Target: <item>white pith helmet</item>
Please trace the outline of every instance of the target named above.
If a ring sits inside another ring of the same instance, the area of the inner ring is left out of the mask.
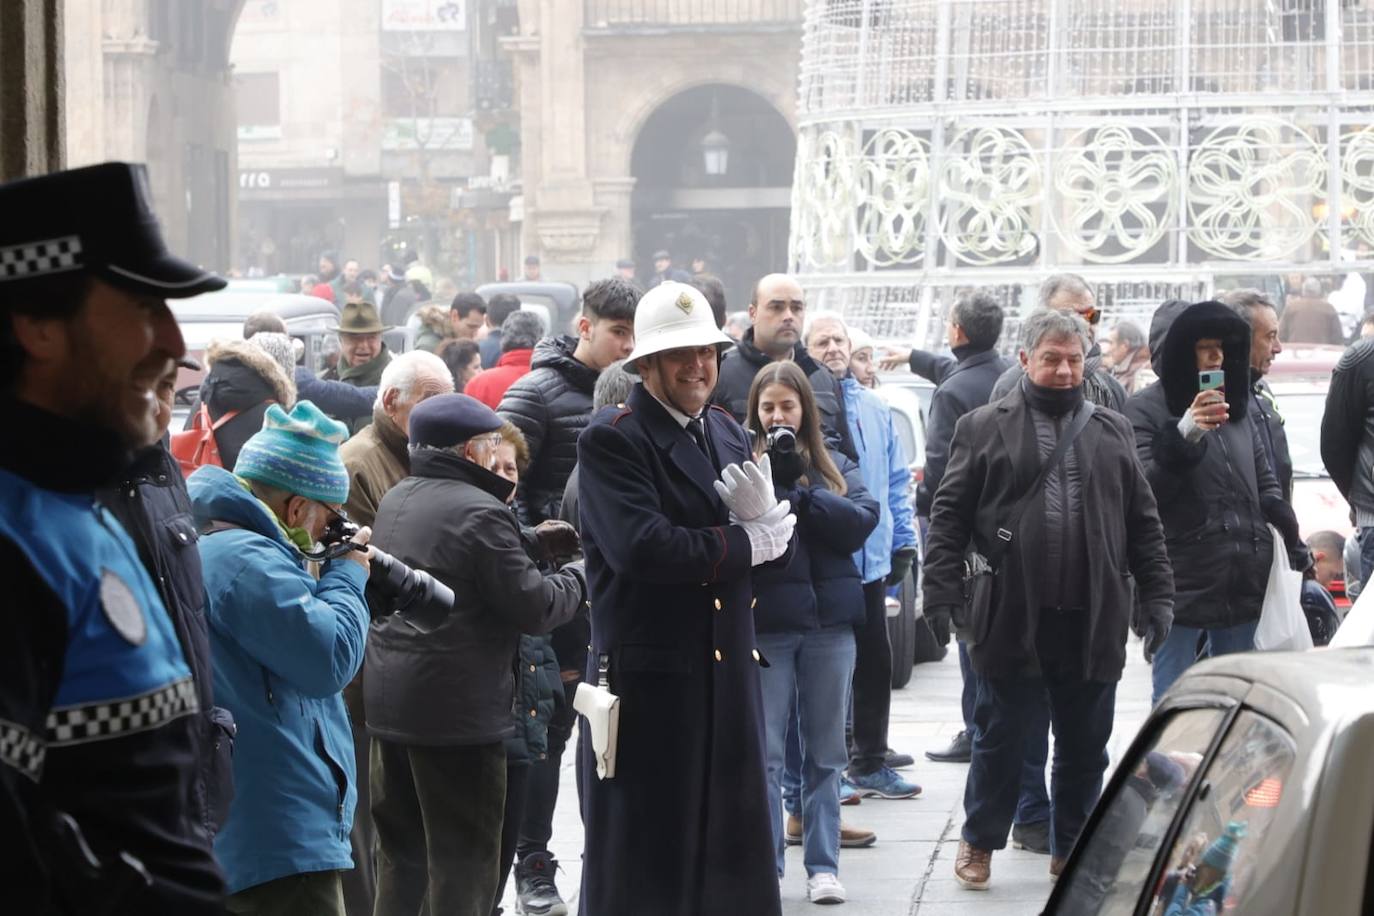
[[[673,281],[665,281],[644,294],[637,304],[635,315],[635,347],[625,364],[625,371],[637,373],[637,361],[643,357],[674,349],[712,345],[724,346],[735,343],[716,326],[712,309],[702,293],[690,285]]]

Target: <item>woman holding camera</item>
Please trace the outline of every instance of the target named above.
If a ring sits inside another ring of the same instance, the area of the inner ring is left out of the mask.
[[[779,876],[784,866],[781,789],[788,722],[796,703],[803,751],[802,774],[803,851],[811,902],[842,903],[846,895],[837,878],[840,834],[839,785],[847,757],[844,728],[855,655],[853,626],[864,619],[862,584],[852,558],[879,521],[879,505],[864,489],[857,464],[825,445],[811,382],[794,362],[776,362],[759,372],[750,388],[747,418],[757,457],[769,454],[777,498],[788,500],[797,518],[797,544],[788,566],[754,571],[756,641],[767,662],[761,673],[766,724],[769,795]]]

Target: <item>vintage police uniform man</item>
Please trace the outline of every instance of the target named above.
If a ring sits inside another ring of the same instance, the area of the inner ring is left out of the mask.
[[[608,669],[602,682],[621,699],[616,774],[599,781],[583,723],[585,851],[581,908],[594,916],[695,916],[699,914],[778,914],[780,907],[765,784],[764,740],[758,666],[766,663],[755,647],[750,569],[787,555],[795,518],[773,499],[771,477],[746,464],[763,486],[750,492],[732,486],[751,452],[743,430],[726,411],[706,406],[716,384],[718,351],[731,342],[715,325],[707,300],[691,286],[666,280],[641,297],[635,316],[636,346],[625,366],[642,377],[623,408],[606,408],[595,416],[578,441],[581,528],[590,596],[592,633],[588,678],[595,683],[603,661]],[[728,469],[725,500],[714,486]]]
[[[0,891],[6,912],[197,914],[222,912],[223,878],[213,858],[207,834],[192,827],[198,699],[189,667],[166,609],[129,536],[94,494],[99,485],[118,480],[135,450],[151,445],[158,435],[155,384],[186,351],[166,300],[222,288],[225,282],[169,254],[151,210],[144,167],[111,163],[0,185],[0,367],[0,571],[7,595],[0,617]],[[73,818],[102,869],[90,879],[74,843],[59,840],[55,825],[60,812]]]

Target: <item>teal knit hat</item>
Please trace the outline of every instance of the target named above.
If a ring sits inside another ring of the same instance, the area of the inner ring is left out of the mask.
[[[279,488],[287,492],[328,504],[342,504],[347,500],[349,489],[348,473],[338,454],[339,445],[348,438],[348,430],[344,425],[326,416],[311,401],[298,401],[289,414],[278,404],[272,404],[265,413],[262,429],[243,445],[233,470],[237,476]]]
[[[1223,875],[1228,873],[1238,849],[1239,840],[1243,839],[1247,832],[1247,822],[1231,821],[1226,826],[1222,835],[1217,838],[1203,854],[1201,862],[1214,868]]]

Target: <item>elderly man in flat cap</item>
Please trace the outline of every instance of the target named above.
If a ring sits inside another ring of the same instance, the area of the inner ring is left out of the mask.
[[[153,445],[159,434],[156,385],[185,353],[184,341],[166,301],[222,288],[225,282],[171,255],[161,238],[143,166],[108,163],[0,185],[0,319],[0,514],[0,578],[7,591],[6,613],[0,615],[0,824],[0,884],[7,913],[91,912],[97,900],[111,912],[200,914],[221,912],[224,884],[193,803],[205,721],[187,647],[181,640],[133,541],[94,493],[127,471],[134,451]],[[103,869],[88,871],[66,818],[74,820]]]
[[[506,777],[504,738],[513,733],[514,666],[520,634],[544,634],[571,618],[585,600],[585,583],[579,567],[567,567],[545,575],[530,558],[515,517],[506,506],[514,484],[494,472],[502,422],[493,410],[464,394],[444,394],[423,401],[410,414],[411,474],[383,497],[375,520],[376,544],[413,568],[426,570],[453,589],[457,602],[447,622],[426,635],[393,620],[373,625],[367,652],[364,701],[371,746],[372,811],[379,849],[376,915],[414,916],[427,903],[426,912],[470,916],[490,916],[497,887]]]

